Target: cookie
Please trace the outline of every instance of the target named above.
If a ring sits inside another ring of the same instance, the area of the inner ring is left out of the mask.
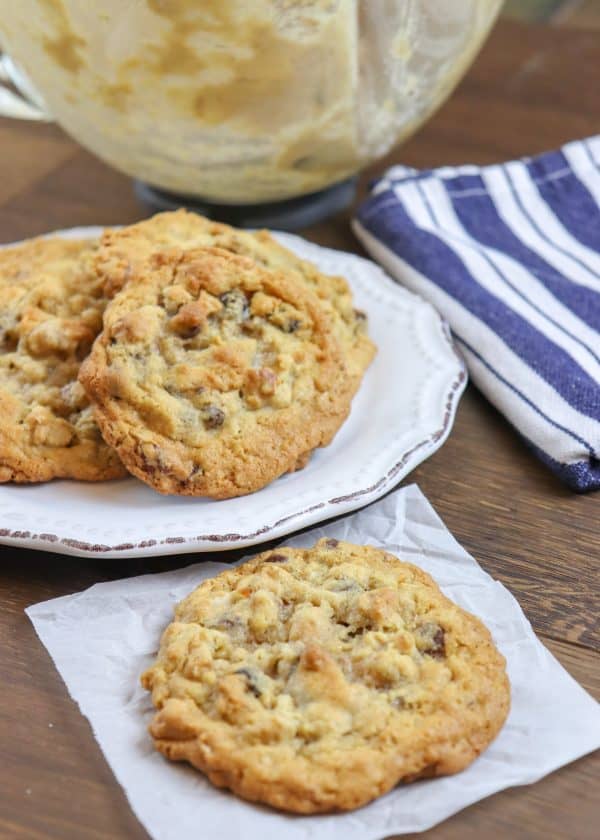
[[[96,259],[96,269],[104,280],[106,293],[110,296],[146,270],[148,260],[156,253],[167,248],[219,247],[232,253],[249,257],[265,268],[284,272],[294,283],[306,285],[319,299],[330,321],[334,333],[345,355],[347,373],[344,384],[346,399],[352,399],[359,387],[365,372],[376,353],[376,347],[367,334],[367,318],[365,313],[354,308],[350,287],[342,277],[325,275],[309,262],[300,258],[277,242],[268,231],[251,232],[234,228],[181,209],[177,211],[160,213],[151,218],[130,226],[105,232]],[[310,459],[313,451],[307,451],[298,462],[295,469],[302,469]]]
[[[187,761],[204,772],[216,786],[229,788],[244,798],[302,814],[358,808],[402,782],[458,772],[468,766],[496,736],[509,712],[510,694],[504,659],[494,646],[490,633],[479,620],[447,599],[426,572],[381,550],[323,538],[311,549],[276,548],[204,582],[175,608],[175,619],[163,634],[157,661],[141,678],[158,710],[149,728],[157,749],[170,759]]]
[[[311,262],[303,260],[281,245],[266,231],[252,232],[240,230],[183,210],[158,214],[150,219],[128,227],[106,231],[102,239],[96,262],[97,271],[105,279],[107,294],[112,294],[140,272],[149,256],[168,247],[188,248],[193,247],[215,246],[236,254],[249,257],[265,268],[283,271],[297,284],[305,284],[319,297],[330,318],[334,332],[346,356],[348,373],[346,385],[352,396],[358,388],[364,373],[375,354],[375,346],[367,334],[367,319],[364,312],[354,309],[351,290],[344,278],[322,274]]]
[[[158,253],[132,283],[127,283],[106,307],[103,332],[81,370],[80,380],[95,406],[97,421],[107,442],[114,447],[129,470],[161,493],[227,498],[252,492],[301,464],[308,450],[328,444],[349,412],[350,402],[345,384],[347,374],[342,353],[315,295],[282,274],[259,267],[254,261],[215,247]]]
[[[124,476],[126,472],[115,453],[103,441],[84,390],[77,380],[80,364],[102,326],[102,314],[105,304],[101,284],[92,267],[91,259],[97,243],[52,238],[31,240],[20,245],[0,250],[0,481],[39,482],[62,478],[96,481]]]

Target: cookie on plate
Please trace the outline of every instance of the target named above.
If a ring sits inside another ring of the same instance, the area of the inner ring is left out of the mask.
[[[81,370],[80,380],[92,402],[104,437],[117,451],[129,471],[162,493],[226,498],[253,492],[301,463],[307,451],[329,443],[349,412],[350,396],[345,384],[347,375],[344,357],[316,296],[280,273],[260,267],[252,260],[215,247],[192,250],[171,249],[155,255],[133,282],[128,282],[106,307],[103,332]]]
[[[0,251],[0,482],[40,482],[61,478],[95,481],[123,476],[127,473],[115,453],[106,445],[94,420],[89,402],[77,378],[80,365],[102,327],[102,314],[105,304],[101,284],[90,263],[97,243],[52,238],[32,240]]]
[[[503,658],[482,622],[447,599],[426,572],[376,548],[323,539],[310,549],[277,548],[205,581],[175,608],[175,619],[163,634],[157,661],[141,678],[158,710],[149,728],[157,749],[170,759],[187,761],[206,773],[215,785],[229,788],[244,798],[303,814],[357,808],[400,783],[457,772],[468,766],[497,735],[509,711],[510,691]]]
[[[331,320],[334,332],[346,356],[348,373],[346,384],[352,395],[357,391],[365,371],[375,354],[375,346],[367,335],[367,320],[364,313],[353,308],[352,294],[347,282],[341,277],[325,275],[309,262],[300,258],[277,242],[267,231],[251,232],[237,229],[183,210],[158,214],[149,219],[125,228],[106,231],[102,238],[96,261],[97,270],[105,280],[108,295],[113,293],[144,270],[145,261],[155,252],[170,247],[186,248],[215,246],[239,255],[250,257],[263,267],[284,272],[296,283],[307,285],[320,299]]]

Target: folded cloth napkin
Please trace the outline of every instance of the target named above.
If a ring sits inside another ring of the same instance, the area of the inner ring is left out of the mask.
[[[582,492],[600,488],[600,138],[568,143],[561,150],[500,165],[445,167],[424,172],[396,165],[374,184],[370,197],[360,206],[353,228],[368,251],[393,277],[433,303],[446,318],[465,357],[473,382],[519,431],[542,461],[573,489]]]

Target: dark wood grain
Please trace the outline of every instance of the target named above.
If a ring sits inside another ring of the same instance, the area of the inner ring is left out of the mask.
[[[538,634],[575,678],[600,698],[600,536],[599,495],[576,496],[563,487],[528,451],[514,430],[470,387],[461,403],[453,433],[444,447],[408,477],[421,487],[460,542],[516,595]],[[77,591],[99,581],[195,562],[194,555],[138,561],[71,558],[0,547],[0,679],[4,689],[0,712],[0,838],[75,840],[83,838],[140,840],[148,836],[135,819],[94,740],[86,720],[78,712],[22,610],[33,602]],[[501,24],[454,97],[417,136],[386,159],[420,167],[448,163],[484,163],[552,148],[577,136],[600,131],[600,39],[596,33]],[[73,225],[128,223],[146,214],[134,197],[129,180],[90,156],[53,126],[0,121],[0,240],[7,241]],[[505,791],[462,812],[421,837],[442,840],[492,838],[572,838],[579,840],[595,837],[600,814],[597,792],[600,755],[584,758],[532,786]],[[361,251],[348,228],[349,213],[345,213],[304,233],[324,245]],[[368,178],[385,165],[381,162],[362,178],[360,194],[365,192]]]

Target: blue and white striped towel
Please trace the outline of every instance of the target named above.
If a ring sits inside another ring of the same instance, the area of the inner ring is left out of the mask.
[[[465,357],[474,383],[520,432],[541,459],[573,489],[582,492],[600,488],[600,141],[600,137],[573,142],[554,152],[501,165],[448,167],[423,172],[399,166],[388,170],[359,209],[353,228],[368,251],[399,281],[432,302],[446,318]]]

